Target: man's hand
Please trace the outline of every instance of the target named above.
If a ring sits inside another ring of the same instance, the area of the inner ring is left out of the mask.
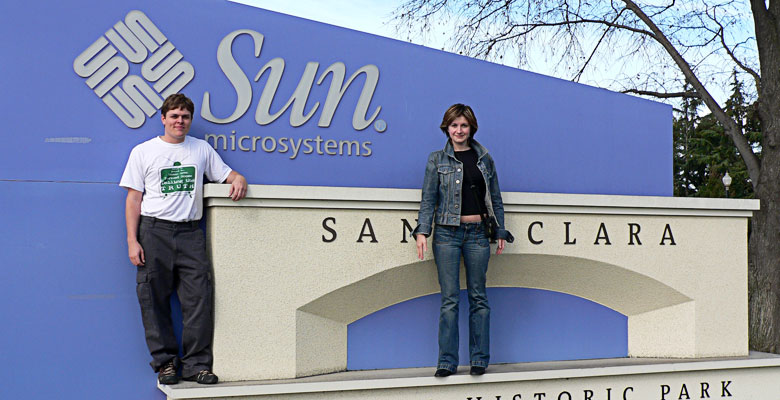
[[[225,182],[231,185],[229,196],[233,201],[237,201],[245,197],[247,193],[247,182],[244,176],[240,174],[235,171],[231,171]]]
[[[138,267],[145,265],[145,258],[143,248],[137,240],[140,216],[141,204],[143,196],[143,192],[128,188],[128,194],[126,200],[126,224],[127,232],[128,254],[131,262]]]
[[[426,236],[422,234],[418,234],[417,236],[416,234],[416,242],[418,258],[423,261],[425,252],[427,252],[427,238]]]
[[[143,249],[139,242],[137,240],[128,243],[128,249],[130,261],[136,266],[140,267],[145,265],[145,257]]]

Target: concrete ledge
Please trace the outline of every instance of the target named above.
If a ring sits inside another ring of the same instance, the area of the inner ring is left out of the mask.
[[[683,360],[679,359],[628,358],[616,359],[564,361],[490,365],[488,374],[477,377],[469,376],[467,368],[460,368],[457,374],[444,379],[432,377],[433,368],[423,368],[343,372],[303,378],[280,380],[233,382],[207,386],[186,382],[171,386],[157,385],[171,399],[188,399],[309,394],[313,395],[328,392],[340,392],[429,387],[435,390],[456,385],[466,385],[557,380],[573,380],[600,377],[622,377],[640,375],[680,373],[772,368],[776,377],[780,377],[780,356],[774,354],[751,352],[748,357]]]
[[[548,193],[502,192],[506,212],[626,215],[720,216],[749,217],[760,208],[760,201],[752,199],[688,198],[650,196],[626,196]],[[357,209],[414,210],[419,209],[420,189],[359,188],[305,186],[249,185],[247,197],[236,203],[228,198],[229,184],[206,184],[203,196],[207,206],[216,206],[292,208]]]

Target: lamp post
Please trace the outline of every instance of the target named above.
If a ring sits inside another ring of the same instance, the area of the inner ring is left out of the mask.
[[[724,176],[723,175],[722,181],[725,188],[725,192],[727,199],[729,196],[729,188],[732,182],[732,177],[729,176],[728,172],[728,170]]]

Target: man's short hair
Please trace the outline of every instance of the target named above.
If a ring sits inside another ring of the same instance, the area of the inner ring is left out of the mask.
[[[161,112],[163,117],[171,110],[182,109],[187,109],[194,117],[194,104],[188,97],[181,93],[177,93],[171,95],[167,97],[163,103],[161,108]]]

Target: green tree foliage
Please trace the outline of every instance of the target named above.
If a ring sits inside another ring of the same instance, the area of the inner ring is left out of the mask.
[[[733,179],[727,195],[732,198],[755,198],[745,163],[729,137],[724,134],[724,128],[711,113],[701,117],[697,115],[702,102],[697,98],[683,98],[682,107],[674,121],[674,195],[685,197],[726,197],[726,192],[722,179],[727,172]],[[743,89],[743,83],[738,80],[735,73],[731,86],[732,94],[725,103],[725,112],[737,122],[743,134],[748,140],[756,155],[761,156],[761,129],[755,103],[748,104]]]

